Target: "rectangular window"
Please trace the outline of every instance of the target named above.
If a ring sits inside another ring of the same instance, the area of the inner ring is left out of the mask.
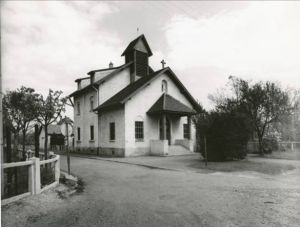
[[[113,140],[111,141],[115,140],[115,124],[116,123],[112,122],[110,124],[110,140]]]
[[[183,124],[184,138],[185,139],[190,139],[189,125],[187,124]]]
[[[81,139],[80,132],[80,128],[78,126],[77,131],[77,140],[80,141]]]
[[[90,127],[90,140],[94,140],[94,127],[92,124]]]
[[[93,111],[94,107],[94,98],[92,95],[90,98],[90,111]]]
[[[144,138],[144,132],[143,121],[135,121],[135,139],[138,140],[143,140]]]
[[[77,102],[77,115],[80,115],[80,102]]]

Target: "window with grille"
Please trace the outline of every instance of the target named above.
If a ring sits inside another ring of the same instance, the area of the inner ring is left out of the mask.
[[[111,141],[115,140],[115,124],[116,123],[112,122],[110,124],[110,139]]]
[[[77,140],[80,141],[81,140],[80,129],[78,126],[77,131]]]
[[[143,121],[136,121],[135,124],[135,139],[138,140],[143,140],[144,138],[144,132]]]
[[[90,140],[94,140],[94,127],[92,124],[90,127]]]
[[[187,124],[183,124],[184,134],[184,138],[186,139],[190,139],[189,125]]]

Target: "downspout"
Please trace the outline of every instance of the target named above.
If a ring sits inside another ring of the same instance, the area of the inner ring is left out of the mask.
[[[99,144],[99,140],[100,142],[99,137],[99,116],[97,112],[97,132],[98,130],[97,137],[98,135],[97,144],[97,154],[98,156]],[[97,93],[97,108],[99,105],[99,86],[98,89],[92,85],[92,87]]]

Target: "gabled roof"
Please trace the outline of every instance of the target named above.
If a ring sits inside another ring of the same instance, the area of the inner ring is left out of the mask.
[[[61,125],[65,123],[71,124],[72,125],[74,123],[73,120],[66,116],[60,120],[57,124],[57,125]]]
[[[114,71],[110,73],[106,76],[97,81],[92,84],[90,84],[87,86],[79,90],[77,90],[69,95],[69,97],[72,97],[83,93],[84,92],[88,91],[90,89],[94,86],[98,86],[105,81],[115,75],[119,72],[130,66],[133,62],[129,62],[129,63],[122,65],[113,69],[115,69]]]
[[[190,108],[176,99],[169,95],[164,93],[154,104],[148,111],[147,113],[149,114],[153,114],[170,113],[178,115],[191,115],[196,114],[196,111]]]
[[[123,56],[127,53],[131,51],[133,50],[131,49],[133,49],[140,39],[142,39],[143,43],[144,43],[146,48],[148,52],[148,56],[152,56],[153,55],[151,50],[145,37],[143,33],[142,35],[141,35],[129,43],[129,44],[124,51],[121,56]]]
[[[47,129],[47,133],[50,135],[55,134],[63,134],[61,133],[61,129],[60,125],[49,125]]]
[[[95,109],[93,110],[96,111],[102,111],[111,109],[119,107],[122,107],[128,98],[138,92],[145,86],[153,80],[159,76],[164,73],[168,74],[169,76],[174,82],[178,87],[180,90],[186,97],[193,106],[196,111],[202,110],[201,109],[201,108],[198,104],[179,80],[177,77],[169,67],[168,67],[152,73],[146,76],[142,77],[133,83],[130,84],[119,92],[110,98],[102,104]]]

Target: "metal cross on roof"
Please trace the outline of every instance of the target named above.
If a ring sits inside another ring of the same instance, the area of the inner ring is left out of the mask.
[[[165,63],[164,59],[161,61],[162,67],[164,69],[166,62]]]

